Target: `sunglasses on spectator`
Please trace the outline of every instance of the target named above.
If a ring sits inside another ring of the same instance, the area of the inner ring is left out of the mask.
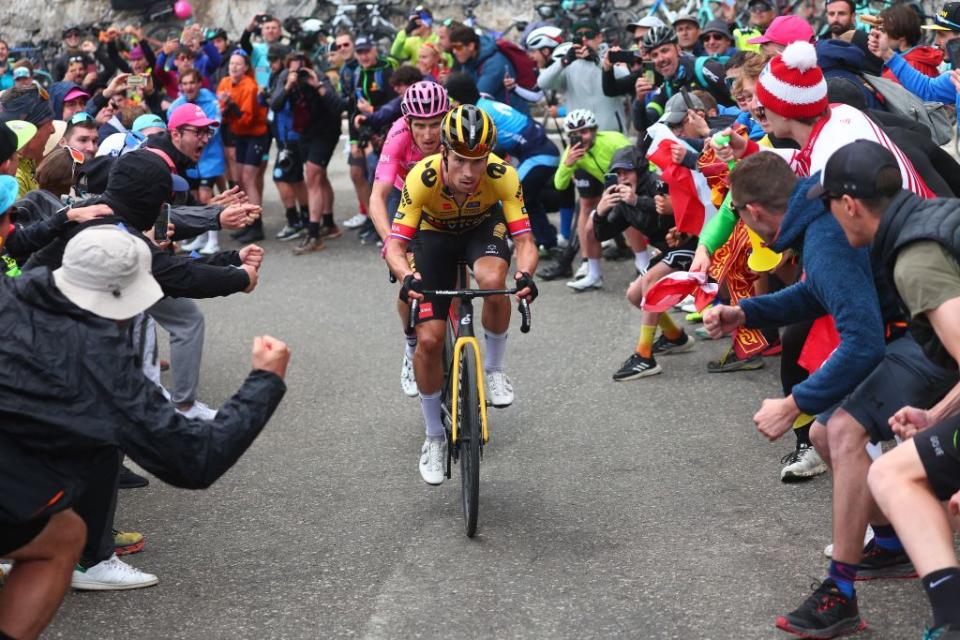
[[[65,150],[72,160],[71,175],[71,182],[75,181],[75,174],[77,167],[84,164],[85,160],[84,154],[78,150],[69,146],[61,147]]]
[[[74,125],[78,124],[82,122],[95,119],[88,112],[82,111],[74,114],[69,120],[69,124]]]
[[[598,34],[595,30],[589,29],[577,30],[574,35],[578,38],[582,38],[591,39],[595,38]]]
[[[750,13],[764,13],[773,10],[772,6],[764,4],[754,4],[750,5],[748,9]]]
[[[731,200],[730,204],[733,211],[736,215],[742,218],[741,211],[745,209],[750,203],[745,203],[741,205],[737,205]]]
[[[343,43],[338,43],[334,45],[334,49],[338,50],[350,48],[353,44],[349,42],[345,42]]]
[[[708,33],[701,36],[704,41],[720,41],[727,40],[726,36],[719,33]]]
[[[461,43],[455,43],[451,44],[451,50],[454,51],[460,51],[464,49],[465,45]]]
[[[209,128],[200,128],[185,126],[178,128],[182,132],[192,132],[198,138],[203,139],[211,137],[213,131]]]

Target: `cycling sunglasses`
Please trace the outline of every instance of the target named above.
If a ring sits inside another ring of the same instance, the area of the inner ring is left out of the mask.
[[[77,62],[84,63],[85,61],[84,57],[82,56],[76,55],[78,56],[73,56],[69,57],[68,62],[69,63],[73,63]]]
[[[590,29],[583,29],[575,32],[575,37],[580,38],[593,39],[599,35],[597,31]]]
[[[71,125],[75,125],[85,121],[91,121],[95,118],[85,111],[75,113],[68,122]]]
[[[67,152],[72,161],[71,174],[71,184],[75,181],[77,167],[83,165],[85,161],[85,157],[83,153],[72,147],[66,146],[61,147]]]
[[[703,34],[701,37],[703,41],[718,41],[728,40],[728,38],[722,34],[714,32]]]
[[[773,6],[763,3],[754,3],[747,8],[750,13],[763,13],[773,11]]]

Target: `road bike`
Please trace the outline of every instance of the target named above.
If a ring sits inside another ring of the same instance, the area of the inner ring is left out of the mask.
[[[479,471],[483,448],[490,439],[481,352],[474,330],[473,299],[502,295],[516,295],[517,289],[484,290],[476,289],[454,289],[450,290],[423,290],[424,295],[449,298],[459,302],[458,306],[451,304],[444,346],[444,383],[442,397],[442,415],[446,438],[448,443],[445,477],[450,479],[452,463],[460,463],[462,509],[466,536],[473,537],[477,530],[480,476]],[[531,317],[529,303],[523,299],[518,306],[521,316],[521,332],[526,333],[530,331]],[[412,331],[419,308],[419,301],[412,300],[409,308],[408,331]],[[466,265],[461,265],[459,283],[466,283]]]

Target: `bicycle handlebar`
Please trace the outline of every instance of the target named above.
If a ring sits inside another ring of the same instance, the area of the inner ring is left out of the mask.
[[[515,295],[519,290],[515,289],[487,290],[468,289],[456,290],[423,290],[422,294],[442,297],[456,297],[468,299],[498,295]],[[532,316],[529,303],[526,299],[521,299],[518,305],[518,310],[521,315],[521,333],[529,333],[531,326]],[[407,323],[407,333],[413,333],[419,308],[419,300],[413,299],[409,304]]]

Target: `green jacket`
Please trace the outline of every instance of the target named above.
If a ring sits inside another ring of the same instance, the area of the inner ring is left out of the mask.
[[[621,133],[614,131],[599,131],[593,144],[582,157],[572,166],[568,166],[565,162],[569,151],[569,146],[564,151],[554,177],[554,186],[559,191],[565,190],[569,185],[576,169],[582,169],[602,183],[616,151],[632,144],[628,138]]]

